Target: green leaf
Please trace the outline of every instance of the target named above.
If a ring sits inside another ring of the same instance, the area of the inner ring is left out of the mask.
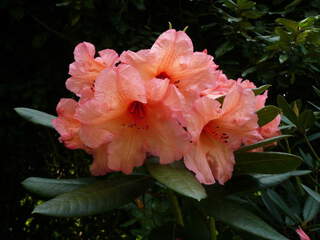
[[[229,181],[225,184],[224,189],[227,191],[226,194],[243,193],[252,192],[263,189],[275,186],[288,179],[293,176],[298,176],[305,175],[311,173],[311,171],[307,170],[302,170],[298,171],[293,171],[285,173],[279,174],[255,174],[235,176]]]
[[[252,90],[256,96],[261,94],[265,91],[270,87],[273,85],[267,84],[265,85],[263,85],[257,88],[253,88]]]
[[[278,174],[253,174],[252,176],[256,179],[257,179],[261,187],[262,188],[266,188],[270,187],[275,186],[288,179],[293,176],[300,176],[308,174],[312,173],[311,172],[310,170],[299,170],[295,171],[291,171],[286,173]]]
[[[319,98],[320,96],[320,89],[319,89],[314,86],[312,86],[314,90],[314,91],[318,96]]]
[[[304,111],[299,116],[298,120],[298,124],[297,124],[299,128],[302,133],[306,132],[308,129],[312,127],[316,120],[314,115],[312,111],[308,109]]]
[[[243,72],[242,72],[241,76],[244,77],[245,77],[249,74],[254,72],[258,69],[256,68],[258,67],[254,66],[252,67],[251,67],[247,69]]]
[[[36,124],[39,124],[44,126],[53,128],[52,121],[52,120],[56,118],[57,117],[52,115],[33,109],[28,108],[24,108],[18,107],[20,108],[14,108],[14,109],[19,115],[27,120],[32,122]]]
[[[86,216],[100,214],[128,203],[133,199],[144,193],[148,187],[150,182],[150,178],[145,176],[132,176],[122,176],[116,179],[100,180],[88,185],[82,187],[73,191],[62,194],[36,207],[33,212],[45,215],[61,217],[73,217]]]
[[[277,107],[272,105],[267,105],[269,106],[266,106],[256,112],[258,116],[258,122],[259,126],[262,126],[272,121],[276,116],[280,114],[281,110]]]
[[[89,184],[94,182],[97,180],[94,177],[90,178],[67,179],[53,179],[34,177],[29,177],[22,182],[23,187],[31,192],[41,196],[51,198],[67,192],[69,192]]]
[[[288,30],[292,32],[296,32],[298,29],[298,22],[291,20],[283,18],[280,18],[276,19],[276,22],[285,26],[287,29]]]
[[[320,208],[320,202],[316,201],[313,197],[309,196],[308,197],[304,205],[303,212],[303,217],[305,222],[308,222],[312,220],[316,217],[319,212]]]
[[[222,56],[226,53],[230,51],[234,48],[234,44],[232,42],[228,41],[219,46],[217,50],[215,52],[215,58],[221,57]]]
[[[308,194],[317,201],[320,202],[320,194],[306,186],[302,184],[301,185]]]
[[[244,146],[235,151],[236,153],[245,152],[261,147],[266,145],[270,145],[271,143],[276,142],[285,138],[292,137],[292,135],[282,135],[274,137],[266,139],[265,139],[256,143],[250,145]]]
[[[283,173],[294,170],[301,164],[302,160],[299,156],[291,154],[278,152],[243,152],[239,153],[235,153],[236,161],[235,170],[239,173],[257,173],[274,174]]]
[[[204,188],[197,180],[192,173],[183,167],[177,166],[173,164],[169,165],[163,165],[152,163],[147,163],[147,167],[151,175],[161,183],[173,190],[181,194],[195,199],[199,201],[207,197],[206,192]]]
[[[279,63],[281,64],[288,60],[288,55],[286,54],[281,54],[279,57]]]
[[[290,106],[284,97],[280,95],[278,95],[277,98],[277,103],[280,108],[281,108],[283,113],[293,124],[297,124],[298,119],[296,114],[295,114]]]
[[[272,201],[278,208],[280,210],[286,214],[288,216],[297,224],[301,222],[301,219],[295,214],[294,213],[287,205],[277,192],[274,191],[270,189],[268,189],[267,188],[266,193]]]
[[[204,212],[220,221],[242,230],[263,238],[271,240],[289,240],[279,233],[257,216],[238,203],[230,200],[224,199],[213,198],[211,199],[205,200],[201,202]]]

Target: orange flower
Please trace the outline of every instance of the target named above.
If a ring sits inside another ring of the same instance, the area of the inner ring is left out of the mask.
[[[118,67],[106,70],[101,73],[96,80],[94,97],[83,104],[81,104],[77,110],[76,117],[84,126],[80,130],[79,134],[84,144],[94,149],[99,148],[104,152],[99,159],[95,158],[94,162],[91,168],[92,173],[96,175],[104,174],[110,169],[120,171],[129,174],[134,167],[142,165],[148,153],[159,157],[162,164],[166,164],[182,158],[186,143],[188,143],[187,134],[175,119],[171,117],[169,110],[161,101],[164,96],[165,91],[154,91],[159,85],[156,81],[146,84],[135,69],[129,65],[121,64]],[[157,93],[153,95],[150,93]]]
[[[100,51],[99,52],[100,57],[94,58],[95,52],[95,48],[92,44],[87,42],[79,43],[75,48],[74,53],[75,62],[71,63],[69,69],[69,73],[71,76],[66,82],[67,89],[73,92],[78,96],[82,98],[81,100],[84,101],[92,96],[93,92],[93,85],[96,78],[100,72],[106,68],[113,66],[118,60],[118,54],[114,50],[108,49]]]
[[[242,88],[240,84],[236,84],[225,96],[222,106],[215,98],[209,95],[200,98],[195,102],[193,112],[188,119],[188,131],[192,134],[194,141],[193,145],[185,155],[184,160],[187,167],[194,172],[199,181],[205,184],[212,184],[217,180],[220,184],[224,184],[227,180],[231,178],[234,164],[235,164],[233,151],[238,148],[243,144],[245,138],[260,138],[258,131],[257,116],[255,112],[255,97],[252,91],[248,89]]]

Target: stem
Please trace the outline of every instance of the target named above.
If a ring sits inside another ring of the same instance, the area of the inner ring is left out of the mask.
[[[306,135],[304,133],[304,139],[311,151],[317,160],[319,164],[320,160],[320,159],[318,155],[314,149]]]
[[[210,223],[209,221],[210,231],[210,240],[217,240],[216,227],[215,223],[215,219],[212,217],[210,217]]]
[[[177,224],[183,227],[184,225],[184,223],[181,209],[177,198],[173,191],[169,190],[168,193],[169,199],[172,205]]]
[[[291,150],[288,139],[286,138],[285,137],[285,141],[288,153],[291,153]]]

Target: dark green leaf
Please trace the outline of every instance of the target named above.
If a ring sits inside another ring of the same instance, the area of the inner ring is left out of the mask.
[[[273,202],[278,208],[278,209],[282,211],[289,217],[297,224],[301,222],[301,219],[295,214],[294,213],[287,205],[278,193],[270,189],[268,189],[267,188],[266,193]]]
[[[272,121],[276,116],[280,114],[281,111],[280,110],[278,107],[272,105],[268,105],[261,109],[256,112],[258,116],[258,122],[259,126],[262,126]]]
[[[295,114],[290,106],[284,97],[280,95],[278,95],[277,99],[277,103],[280,108],[281,108],[283,113],[293,124],[297,124],[297,119],[298,121],[297,115]]]
[[[231,200],[212,198],[201,202],[204,211],[209,215],[215,218],[220,221],[242,230],[266,239],[273,240],[289,240],[279,233],[266,223],[257,216],[255,215],[240,204]]]
[[[30,191],[31,192],[41,196],[50,198],[68,192],[72,191],[79,188],[96,181],[96,178],[89,178],[67,179],[53,179],[34,177],[29,177],[22,182],[23,187]]]
[[[257,179],[261,187],[262,188],[266,188],[274,186],[279,184],[284,181],[293,176],[300,176],[308,174],[312,173],[311,172],[310,170],[299,170],[295,171],[291,171],[286,173],[278,174],[253,174],[252,176],[256,179]]]
[[[52,120],[56,118],[55,116],[49,114],[36,110],[28,108],[15,108],[14,110],[22,117],[29,121],[33,122],[33,123],[42,125],[44,126],[53,128],[52,121]]]
[[[234,44],[232,42],[228,41],[219,46],[217,50],[215,52],[215,58],[221,57],[222,56],[226,53],[230,51],[234,48]]]
[[[147,163],[147,167],[151,175],[161,183],[173,190],[181,194],[195,199],[199,201],[202,199],[206,198],[206,192],[204,188],[197,180],[191,172],[186,169],[186,168],[174,165],[163,165],[152,163]]]
[[[317,201],[320,202],[320,194],[306,186],[302,184],[301,185],[307,193]]]
[[[236,161],[235,170],[239,173],[261,173],[272,174],[283,173],[294,170],[301,164],[302,160],[299,156],[291,154],[278,152],[245,152],[241,153],[235,153]]]
[[[313,87],[314,91],[318,96],[319,98],[320,96],[320,90],[314,86]]]
[[[86,216],[100,214],[128,203],[133,199],[144,193],[148,187],[150,182],[150,178],[145,176],[122,176],[116,179],[104,180],[100,180],[70,192],[65,193],[54,198],[36,207],[33,212],[45,215],[63,217],[73,217]]]
[[[304,111],[299,116],[298,120],[298,124],[297,124],[301,132],[305,132],[310,128],[312,127],[315,121],[315,117],[312,111],[308,109]]]
[[[281,24],[284,25],[287,29],[288,30],[292,32],[296,32],[298,28],[298,22],[291,20],[283,18],[278,18],[277,20],[276,18],[276,22]]]
[[[242,147],[235,151],[238,153],[242,152],[246,152],[252,150],[266,145],[270,145],[271,143],[276,142],[285,138],[291,137],[293,135],[282,135],[278,136],[266,139],[263,140],[253,144],[245,146]]]
[[[261,94],[265,91],[270,87],[273,85],[267,84],[265,85],[263,85],[257,88],[253,88],[252,90],[256,96]]]
[[[319,212],[320,208],[320,202],[316,201],[313,197],[309,196],[308,197],[304,205],[303,212],[303,217],[305,222],[308,222],[312,220],[316,217]]]
[[[279,174],[255,174],[235,176],[229,181],[225,184],[224,189],[225,191],[226,189],[226,194],[243,193],[252,192],[263,189],[275,186],[288,179],[292,176],[299,176],[308,174],[312,171],[307,170],[301,171],[303,170],[299,171],[293,171],[285,173]]]

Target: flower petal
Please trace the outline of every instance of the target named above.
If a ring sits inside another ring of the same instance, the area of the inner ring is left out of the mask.
[[[130,174],[134,167],[141,166],[146,158],[146,154],[141,137],[135,130],[136,129],[132,129],[126,128],[128,129],[124,129],[122,133],[114,137],[113,141],[108,145],[108,167],[113,170],[120,171],[124,172],[126,174]]]

